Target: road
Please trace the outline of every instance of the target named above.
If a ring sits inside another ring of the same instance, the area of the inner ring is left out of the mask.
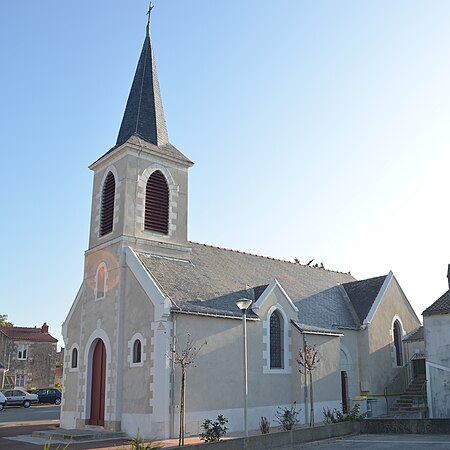
[[[37,450],[42,449],[46,441],[41,438],[35,438],[31,436],[33,431],[43,431],[59,426],[60,406],[46,405],[34,405],[27,409],[22,407],[8,407],[0,412],[0,450]],[[101,441],[78,443],[71,443],[69,447],[72,450],[85,450],[89,449],[102,450],[114,449],[115,450],[127,448],[128,439],[113,439],[106,441]],[[50,448],[62,450],[65,446],[55,443]]]
[[[12,407],[7,407],[2,411],[0,411],[0,423],[17,422],[21,422],[59,420],[60,412],[60,406],[48,405],[33,405],[29,408],[19,407],[16,406]]]

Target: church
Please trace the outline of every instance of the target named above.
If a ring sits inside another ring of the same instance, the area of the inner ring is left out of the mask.
[[[366,280],[357,281],[349,274],[207,245],[189,241],[187,233],[188,207],[188,174],[193,162],[169,142],[148,23],[145,37],[115,146],[90,165],[94,179],[93,186],[89,243],[85,255],[84,278],[62,328],[66,351],[64,365],[61,427],[68,429],[98,426],[135,435],[138,428],[141,436],[160,439],[178,436],[181,371],[171,358],[171,349],[191,338],[199,351],[187,374],[186,411],[186,432],[192,435],[200,433],[203,419],[215,419],[219,413],[228,418],[229,431],[244,430],[244,376],[243,315],[236,302],[245,298],[250,304],[247,314],[248,366],[248,429],[257,429],[262,415],[274,425],[277,407],[290,407],[295,401],[303,424],[309,421],[309,386],[296,360],[305,343],[315,345],[320,359],[314,372],[314,403],[316,422],[322,422],[324,408],[348,411],[356,402],[371,415],[386,413],[385,390],[404,371],[408,357],[403,340],[420,327],[420,322],[392,272]]]

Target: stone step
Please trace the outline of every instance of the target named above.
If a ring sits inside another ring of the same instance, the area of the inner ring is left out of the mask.
[[[126,433],[121,432],[117,432],[101,429],[60,429],[35,431],[31,435],[47,439],[62,441],[83,441],[102,440],[126,438],[127,437]]]

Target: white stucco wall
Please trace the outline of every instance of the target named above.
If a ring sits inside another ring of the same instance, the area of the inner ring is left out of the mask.
[[[424,335],[426,358],[427,384],[427,390],[428,404],[430,417],[435,418],[450,418],[450,314],[435,314],[437,315],[424,316]]]

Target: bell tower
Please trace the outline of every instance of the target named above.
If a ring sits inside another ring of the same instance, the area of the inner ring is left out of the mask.
[[[91,165],[94,175],[89,246],[89,251],[104,247],[109,243],[123,241],[129,246],[141,250],[163,255],[184,257],[189,251],[187,237],[188,169],[194,164],[170,143],[165,120],[150,35],[150,22],[148,21],[143,45],[130,91],[115,146]]]

